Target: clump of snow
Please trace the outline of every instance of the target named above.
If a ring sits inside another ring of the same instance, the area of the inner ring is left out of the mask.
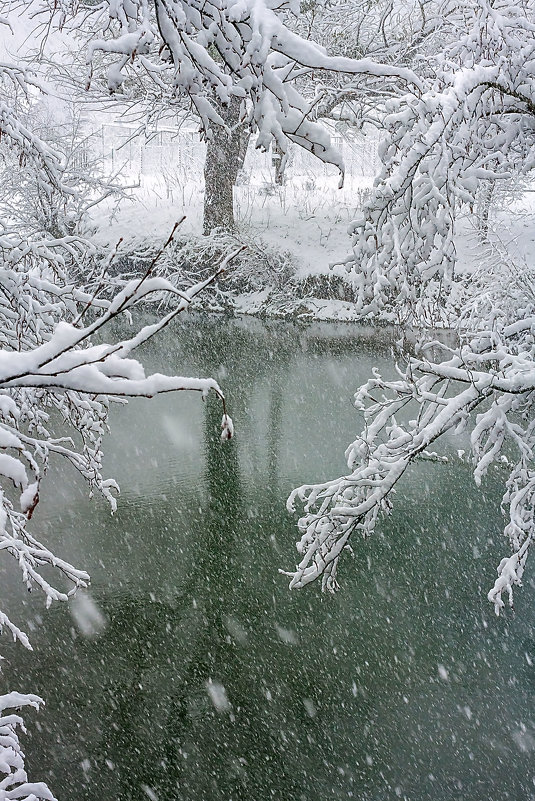
[[[20,505],[22,513],[30,516],[38,501],[39,495],[39,482],[33,482],[24,490],[20,496]]]
[[[229,415],[225,413],[222,418],[221,427],[221,441],[223,442],[227,441],[233,437],[234,433],[234,427],[233,422]]]
[[[107,626],[107,618],[100,609],[97,604],[88,591],[79,591],[70,602],[69,609],[73,619],[78,629],[83,636],[90,639],[96,638],[102,634]]]
[[[206,684],[206,688],[210,699],[215,709],[220,713],[229,712],[231,708],[224,685],[219,682],[215,682],[210,679]]]

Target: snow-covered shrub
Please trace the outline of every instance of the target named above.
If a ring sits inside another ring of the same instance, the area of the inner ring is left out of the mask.
[[[295,272],[289,255],[263,243],[261,239],[254,239],[245,234],[232,234],[216,230],[210,236],[178,238],[171,249],[167,252],[164,264],[165,273],[171,282],[183,285],[189,285],[209,276],[227,255],[234,254],[231,265],[221,277],[216,286],[204,293],[199,302],[206,306],[232,309],[233,295],[267,289],[276,291],[287,285]]]

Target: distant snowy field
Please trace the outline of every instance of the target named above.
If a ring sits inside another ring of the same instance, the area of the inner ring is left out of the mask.
[[[339,177],[336,169],[295,148],[290,155],[284,186],[276,186],[271,153],[261,153],[250,144],[239,184],[235,189],[235,215],[239,226],[247,235],[289,255],[299,275],[327,272],[331,262],[344,258],[352,245],[347,229],[370,189],[379,166],[377,138],[361,137],[336,142],[344,155],[346,174],[343,188],[338,188]],[[201,235],[202,223],[204,145],[196,134],[164,131],[147,141],[134,137],[123,126],[103,126],[101,148],[107,175],[118,174],[123,185],[132,187],[127,190],[128,198],[116,209],[109,205],[96,207],[93,220],[97,228],[96,238],[99,244],[114,246],[121,236],[127,252],[148,239],[163,242],[177,219],[186,216],[181,232]]]

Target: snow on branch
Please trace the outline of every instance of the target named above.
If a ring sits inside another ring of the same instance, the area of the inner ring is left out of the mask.
[[[290,141],[304,147],[325,162],[334,164],[343,172],[340,155],[332,146],[326,129],[314,121],[316,98],[308,99],[297,89],[295,78],[310,71],[326,71],[421,88],[420,78],[407,67],[372,60],[329,56],[323,47],[292,32],[284,23],[287,3],[269,3],[264,0],[158,0],[152,5],[143,0],[99,4],[95,16],[104,36],[90,38],[87,54],[90,86],[103,60],[107,65],[107,84],[109,91],[128,94],[130,75],[150,76],[157,86],[172,96],[186,96],[200,119],[202,129],[209,134],[211,124],[225,125],[217,109],[218,103],[228,104],[234,96],[242,100],[242,115],[258,132],[257,146],[266,150],[274,141],[284,153]],[[96,20],[91,19],[93,30]]]
[[[505,531],[513,553],[499,564],[497,580],[489,595],[497,613],[504,607],[503,593],[512,605],[514,585],[520,585],[529,549],[534,537],[535,479],[534,455],[535,443],[535,364],[535,323],[533,317],[482,331],[460,347],[458,353],[443,362],[434,362],[412,357],[396,381],[385,381],[377,372],[355,395],[355,406],[364,413],[365,428],[345,452],[350,474],[316,485],[305,485],[294,490],[287,501],[290,512],[299,504],[305,511],[298,524],[302,536],[296,547],[304,557],[294,571],[284,572],[291,577],[290,588],[299,588],[321,577],[323,589],[337,589],[336,575],[339,557],[353,535],[367,537],[373,533],[380,513],[390,511],[393,491],[411,463],[446,432],[460,433],[472,419],[471,443],[474,465],[474,479],[478,486],[491,465],[497,461],[506,442],[517,454],[517,460],[512,462],[502,503],[508,519]]]
[[[41,782],[29,782],[24,766],[24,754],[21,748],[17,728],[25,732],[22,716],[13,712],[5,714],[6,710],[13,710],[28,706],[38,709],[43,703],[42,699],[36,695],[11,692],[0,697],[0,772],[4,774],[4,778],[0,782],[0,798],[4,801],[57,801],[45,783]]]
[[[533,1],[520,4],[475,2],[466,10],[466,24],[461,34],[425,62],[429,74],[423,91],[409,91],[387,102],[386,137],[380,151],[383,166],[370,199],[360,217],[352,225],[354,252],[343,262],[351,274],[357,297],[357,305],[362,317],[380,316],[398,324],[416,320],[429,325],[448,322],[445,309],[455,276],[456,250],[456,223],[461,209],[472,213],[482,190],[531,171],[535,156],[535,100],[531,71],[535,50],[532,27]]]
[[[30,72],[0,63],[0,134],[3,160],[0,199],[0,551],[10,557],[28,590],[38,590],[48,606],[54,601],[64,601],[89,582],[89,575],[54,553],[31,532],[35,510],[45,486],[43,479],[51,458],[65,458],[86,481],[90,491],[96,490],[116,509],[117,483],[102,474],[102,443],[107,431],[110,402],[138,396],[151,397],[163,392],[192,390],[202,393],[215,392],[222,404],[222,442],[232,437],[233,427],[221,388],[214,379],[146,374],[141,362],[134,357],[134,350],[168,325],[225,269],[235,253],[224,259],[210,277],[182,291],[158,274],[158,257],[173,240],[174,231],[142,275],[130,280],[110,276],[110,260],[81,235],[84,212],[109,190],[68,170],[61,142],[53,146],[35,132],[33,102],[38,84]],[[53,801],[53,795],[44,784],[27,782],[17,731],[23,726],[20,716],[0,715],[0,798]],[[134,307],[151,300],[167,300],[166,314],[156,315],[152,324],[126,329]],[[5,709],[42,703],[37,696],[12,693],[0,697],[0,713]],[[27,635],[0,610],[0,626],[25,647],[32,649]],[[64,11],[59,3],[42,9],[46,32],[56,14],[58,24]],[[127,316],[122,329],[109,324],[118,318]]]
[[[0,64],[0,88],[2,95],[0,102],[0,140],[5,142],[16,151],[20,165],[30,165],[43,192],[49,196],[55,189],[69,196],[74,195],[74,190],[63,181],[63,160],[61,152],[34,132],[24,119],[24,109],[30,108],[33,98],[39,93],[46,93],[43,85],[36,74],[29,69],[23,68],[16,64],[3,61]]]
[[[71,323],[58,321],[40,344],[15,350],[5,348],[0,351],[0,482],[8,482],[19,495],[20,512],[15,509],[14,503],[0,488],[0,548],[16,558],[29,590],[35,585],[44,592],[48,602],[66,599],[69,593],[58,592],[42,577],[38,566],[48,563],[61,571],[70,581],[74,589],[87,584],[89,576],[55,556],[29,534],[26,526],[38,501],[41,480],[51,454],[66,457],[84,478],[116,507],[113,491],[118,489],[116,483],[101,476],[101,440],[107,429],[106,416],[110,398],[150,397],[165,392],[191,390],[206,394],[212,390],[221,399],[223,410],[223,439],[228,439],[232,431],[232,423],[226,411],[224,394],[215,380],[155,374],[146,376],[142,364],[130,356],[133,350],[158,332],[189,306],[192,300],[223,271],[234,254],[231,254],[210,278],[182,292],[164,279],[151,276],[150,268],[141,278],[129,281],[105,305],[105,310],[98,309],[92,320],[84,326],[80,315]],[[159,297],[166,294],[178,298],[172,310],[152,324],[144,326],[131,337],[112,343],[92,344],[90,339],[115,318],[155,294]],[[80,451],[72,439],[52,437],[46,428],[46,405],[56,406],[82,442]],[[92,305],[90,300],[83,310],[85,317]],[[7,618],[4,623],[18,636]]]
[[[498,576],[488,596],[498,615],[507,603],[512,606],[514,588],[520,585],[535,530],[535,313],[532,267],[513,263],[503,247],[484,248],[481,271],[474,276],[458,320],[459,344],[439,362],[421,356],[410,358],[396,381],[385,381],[377,372],[356,394],[356,407],[364,413],[365,429],[346,451],[349,474],[326,482],[296,488],[288,499],[288,509],[301,508],[299,550],[303,558],[293,571],[284,571],[294,589],[321,578],[325,590],[336,590],[338,562],[351,537],[372,535],[381,512],[389,512],[394,492],[411,463],[447,432],[458,433],[470,424],[474,480],[478,486],[493,463],[510,466],[502,502],[511,554],[498,564]],[[354,251],[345,264],[352,273],[361,314],[405,324],[416,321],[435,326],[449,322],[445,313],[455,275],[455,224],[460,209],[472,209],[481,188],[528,173],[533,168],[535,149],[535,98],[531,73],[535,52],[533,33],[534,2],[492,4],[479,0],[467,9],[465,28],[426,64],[431,74],[426,92],[408,93],[390,101],[386,140],[382,147],[383,170],[361,218],[353,224]]]

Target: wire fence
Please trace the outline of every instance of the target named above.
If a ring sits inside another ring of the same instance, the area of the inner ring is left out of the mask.
[[[139,134],[137,130],[121,124],[104,124],[93,139],[105,166],[105,170],[110,174],[120,173],[130,178],[146,176],[180,176],[185,180],[198,180],[203,171],[206,147],[196,131],[167,129],[160,130],[148,137]],[[373,178],[379,170],[378,139],[373,137],[348,137],[332,136],[333,145],[341,152],[348,177]],[[338,171],[331,165],[327,165],[297,146],[290,146],[286,171],[288,177],[315,175],[334,175]],[[259,175],[265,182],[274,176],[274,163],[272,152],[263,153],[254,147],[255,140],[252,136],[240,177],[240,183],[253,182]]]

